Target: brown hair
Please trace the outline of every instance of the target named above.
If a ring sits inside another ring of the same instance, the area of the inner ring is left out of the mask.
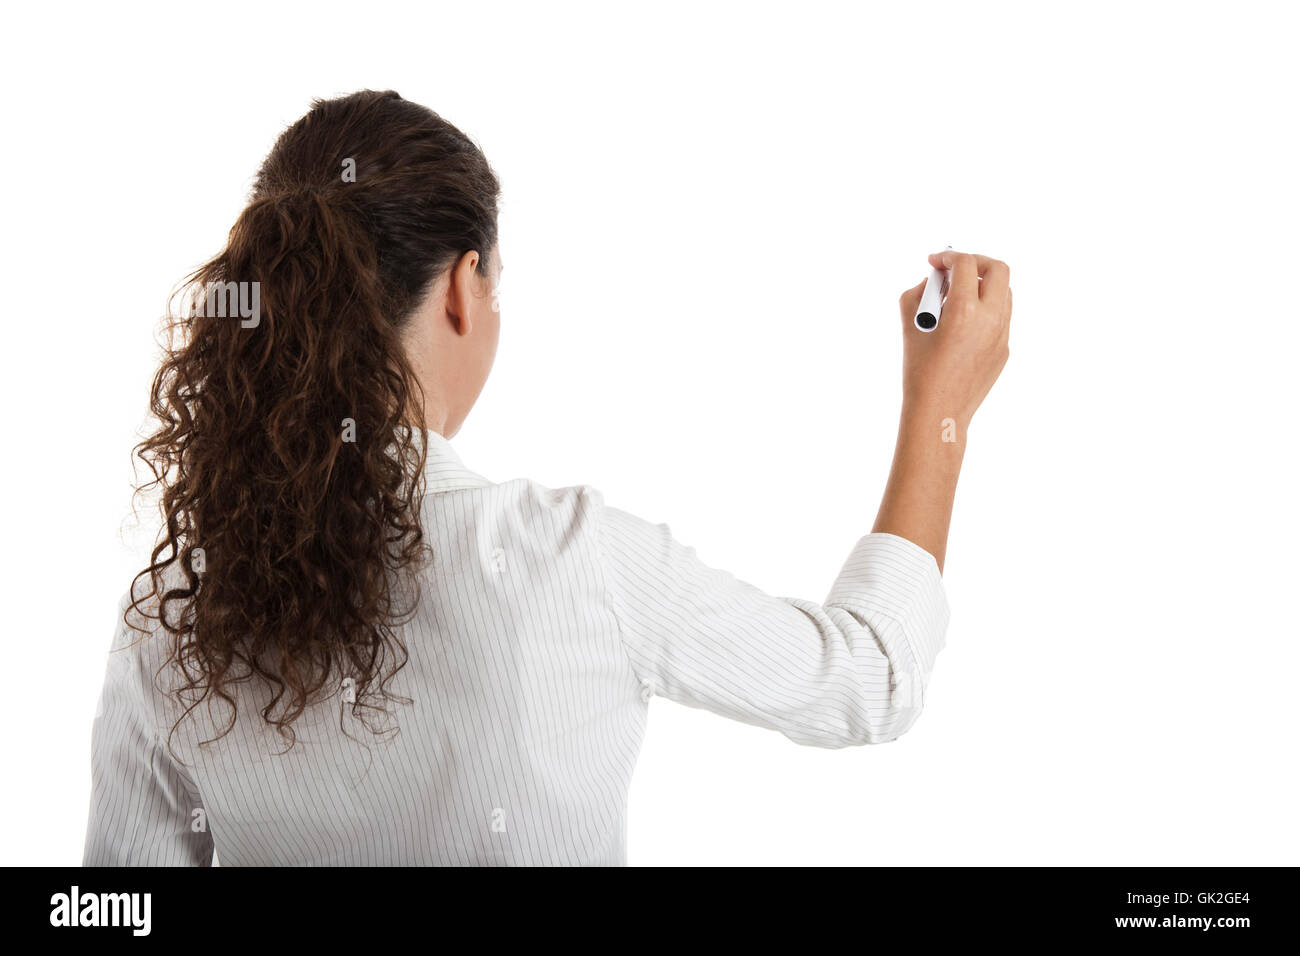
[[[498,181],[481,150],[460,131],[428,109],[390,92],[365,91],[320,101],[280,136],[258,173],[250,201],[229,233],[226,247],[181,284],[182,309],[169,315],[166,351],[150,392],[157,429],[134,450],[153,476],[137,490],[160,489],[163,532],[133,590],[127,623],[133,610],[159,622],[182,681],[173,691],[188,702],[176,724],[207,698],[230,705],[229,732],[237,718],[232,686],[259,676],[273,689],[261,716],[293,745],[292,724],[326,683],[345,675],[355,679],[356,712],[390,696],[386,684],[408,659],[396,628],[414,610],[414,572],[428,555],[418,517],[424,456],[422,395],[401,348],[400,329],[433,282],[466,252],[479,251],[478,273],[486,276],[497,237]],[[257,309],[225,312],[238,287]]]

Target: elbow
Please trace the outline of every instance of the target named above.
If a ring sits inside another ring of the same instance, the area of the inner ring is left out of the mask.
[[[921,706],[919,702],[912,704],[891,701],[884,707],[878,699],[870,702],[863,700],[852,713],[846,713],[843,719],[830,726],[825,725],[811,726],[802,721],[782,729],[783,734],[796,744],[824,749],[842,749],[889,743],[896,740],[912,728],[920,716]]]
[[[893,742],[911,729],[919,718],[934,659],[943,642],[942,622],[927,622],[910,617],[894,619],[834,606],[812,608],[804,601],[795,604],[821,624],[821,652],[812,682],[819,688],[804,718],[812,724],[814,713],[821,718],[798,742],[835,749]]]
[[[849,720],[844,721],[840,732],[828,746],[839,748],[884,744],[897,740],[911,729],[919,718],[923,709],[923,683],[912,671],[899,671],[891,674],[888,694],[883,700],[879,694],[864,689]]]
[[[869,725],[853,739],[853,745],[860,746],[888,743],[896,740],[912,729],[921,714],[920,704],[913,706],[891,708],[881,721]]]

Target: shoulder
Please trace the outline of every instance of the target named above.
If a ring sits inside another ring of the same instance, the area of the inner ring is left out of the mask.
[[[160,605],[159,594],[154,592],[146,575],[135,579],[118,601],[112,639],[108,649],[108,682],[124,690],[128,688],[135,694],[148,697],[150,688],[159,689],[157,682],[167,683],[163,674],[173,657],[174,645],[173,635],[162,626],[159,610]],[[184,574],[174,565],[162,571],[158,590],[162,594],[185,587]],[[175,621],[184,613],[185,602],[182,598],[165,601],[166,620]]]
[[[648,520],[618,507],[608,504],[604,493],[597,487],[587,483],[564,486],[550,486],[532,479],[518,478],[492,485],[509,499],[524,502],[546,512],[583,514],[613,528],[647,532],[652,529],[660,533],[671,532],[670,526],[666,522]]]
[[[536,549],[550,553],[587,552],[596,547],[607,512],[602,491],[588,483],[554,486],[529,478],[518,478],[495,485],[494,521],[499,523],[497,533],[502,536],[514,538],[528,550]]]
[[[608,504],[603,492],[591,484],[551,487],[530,479],[518,479],[513,493],[521,504],[520,510],[540,534],[547,528],[560,533],[566,542],[575,540],[580,534],[589,538],[599,547],[602,557],[634,562],[643,561],[660,562],[677,560],[683,555],[694,556],[694,548],[681,546],[674,537],[671,526],[665,521],[650,520],[630,511]]]
[[[516,478],[493,486],[506,500],[530,507],[539,512],[580,514],[588,513],[593,517],[598,517],[600,511],[605,509],[604,497],[600,490],[588,483],[563,486],[553,486],[528,478]]]

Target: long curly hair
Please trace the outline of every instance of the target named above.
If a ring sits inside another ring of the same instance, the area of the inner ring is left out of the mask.
[[[486,276],[497,237],[498,180],[482,152],[467,136],[433,112],[392,92],[365,91],[320,101],[280,136],[259,170],[249,203],[231,229],[224,249],[181,283],[169,309],[163,358],[152,385],[150,405],[157,427],[134,451],[152,475],[136,491],[160,493],[162,530],[147,567],[134,580],[125,623],[140,631],[135,615],[157,622],[182,681],[171,690],[186,706],[171,731],[203,700],[226,702],[230,720],[213,741],[232,730],[236,722],[235,684],[261,677],[272,690],[261,716],[293,746],[293,724],[321,689],[347,676],[354,680],[354,713],[386,709],[388,682],[408,660],[398,629],[414,610],[416,573],[429,557],[419,518],[424,459],[422,394],[400,344],[403,325],[437,278],[466,252],[479,251],[478,274]]]

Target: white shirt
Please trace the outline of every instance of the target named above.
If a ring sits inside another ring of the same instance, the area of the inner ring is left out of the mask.
[[[411,704],[389,703],[398,733],[376,738],[353,716],[346,687],[301,715],[291,750],[260,718],[265,696],[239,684],[237,726],[214,744],[196,745],[224,727],[225,713],[198,708],[179,725],[168,753],[166,738],[180,710],[151,680],[166,659],[165,635],[144,638],[119,623],[93,730],[93,790],[84,858],[85,865],[210,865],[215,851],[221,865],[624,865],[626,801],[652,695],[780,732],[796,743],[829,748],[892,741],[913,725],[949,618],[941,578],[932,555],[907,540],[883,533],[858,539],[824,602],[773,596],[704,563],[668,529],[612,507],[589,485],[550,489],[523,478],[496,484],[465,468],[447,440],[431,431],[422,522],[435,555],[415,617],[401,632],[410,657],[389,686]]]

